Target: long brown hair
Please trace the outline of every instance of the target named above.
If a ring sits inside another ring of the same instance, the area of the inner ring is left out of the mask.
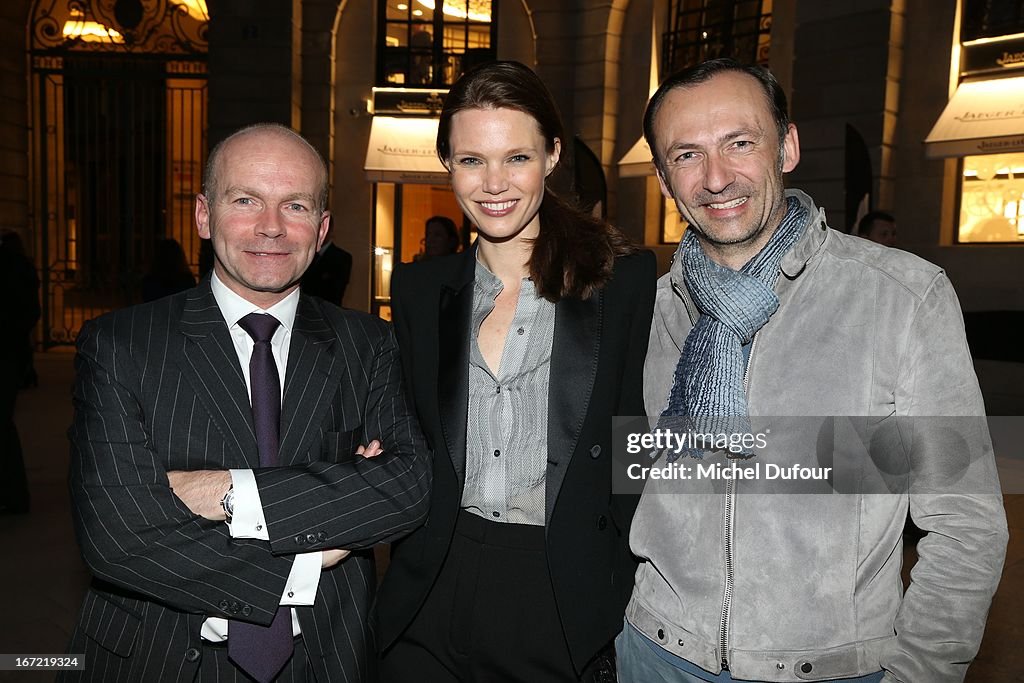
[[[530,275],[540,295],[554,303],[563,297],[586,299],[610,279],[615,257],[632,253],[637,249],[620,231],[606,222],[590,216],[547,188],[539,210],[540,232],[534,241],[529,266]],[[565,142],[561,121],[550,93],[536,74],[523,64],[512,61],[499,61],[484,64],[466,73],[453,86],[447,96],[440,117],[436,144],[438,155],[447,169],[451,158],[450,138],[452,119],[456,113],[469,109],[510,109],[523,112],[534,119],[545,141],[548,153],[553,152],[556,139]]]

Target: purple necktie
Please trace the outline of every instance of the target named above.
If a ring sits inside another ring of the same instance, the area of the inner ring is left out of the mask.
[[[271,339],[280,322],[273,316],[259,313],[251,313],[239,320],[239,324],[254,341],[250,364],[251,404],[261,467],[273,467],[279,464],[278,455],[281,393],[279,377],[271,346]],[[229,657],[242,669],[260,683],[269,683],[281,670],[292,654],[294,645],[291,626],[291,608],[280,605],[271,624],[267,627],[231,619],[228,633]]]

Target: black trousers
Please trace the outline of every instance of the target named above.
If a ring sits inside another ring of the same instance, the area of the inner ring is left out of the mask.
[[[548,683],[593,680],[593,671],[587,670],[581,679],[574,671],[560,623],[547,568],[544,528],[540,526],[494,523],[466,512],[460,512],[452,544],[439,576],[422,609],[400,639],[382,655],[380,675],[381,683],[456,683]]]

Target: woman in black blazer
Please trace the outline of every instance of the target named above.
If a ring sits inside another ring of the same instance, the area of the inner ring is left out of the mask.
[[[545,180],[558,163],[564,134],[550,94],[533,71],[516,62],[495,62],[463,75],[447,96],[439,124],[437,146],[459,204],[479,230],[476,245],[463,253],[397,268],[392,281],[392,307],[406,377],[420,422],[435,454],[431,507],[427,524],[392,547],[391,564],[378,595],[377,616],[383,682],[426,681],[599,681],[631,591],[635,566],[626,541],[637,498],[612,493],[612,416],[643,415],[642,372],[652,315],[655,279],[654,255],[636,251],[618,230],[573,208],[545,188]]]

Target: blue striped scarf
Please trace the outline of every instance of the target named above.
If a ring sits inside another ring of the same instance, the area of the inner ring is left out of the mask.
[[[808,209],[791,196],[787,201],[787,211],[780,225],[763,249],[738,272],[718,264],[706,256],[694,231],[687,231],[680,248],[685,283],[701,317],[688,335],[675,370],[669,401],[659,424],[680,431],[680,420],[665,421],[666,417],[685,417],[684,428],[697,433],[749,433],[750,427],[744,381],[745,362],[742,349],[777,310],[779,302],[773,288],[779,274],[781,260],[801,236],[808,222]],[[685,452],[692,457],[702,458],[704,451],[694,449]]]

